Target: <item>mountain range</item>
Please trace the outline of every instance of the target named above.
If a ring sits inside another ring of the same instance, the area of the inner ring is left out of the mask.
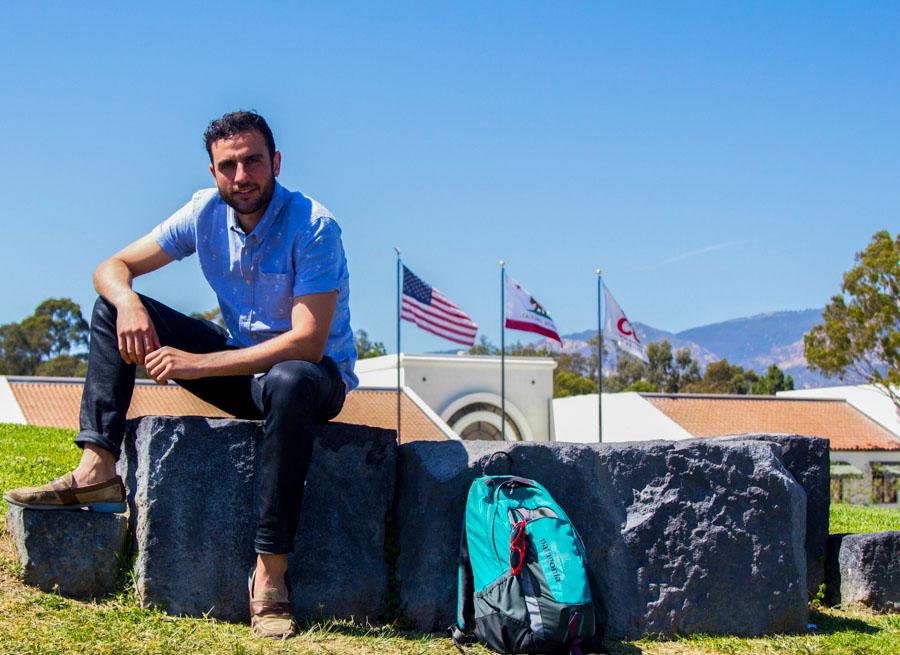
[[[763,373],[769,365],[775,364],[793,377],[797,389],[858,382],[848,379],[843,382],[809,370],[803,354],[803,335],[822,320],[822,309],[771,312],[692,328],[675,333],[634,321],[633,326],[643,345],[665,339],[669,341],[674,351],[687,347],[702,368],[714,361],[726,359],[731,363]],[[596,336],[596,329],[563,335],[563,351],[589,355],[592,349],[587,340]],[[604,369],[611,372],[615,367],[615,349],[607,340],[607,349],[612,352],[604,359]],[[544,340],[540,343],[554,349],[560,348],[556,342]]]

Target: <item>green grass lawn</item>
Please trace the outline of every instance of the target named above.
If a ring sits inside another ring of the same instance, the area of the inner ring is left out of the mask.
[[[330,653],[336,655],[376,653],[457,654],[447,638],[405,632],[392,627],[359,625],[349,622],[318,622],[308,626],[296,637],[285,642],[260,641],[251,637],[247,626],[204,619],[174,617],[140,607],[130,584],[114,595],[95,602],[80,602],[28,588],[19,581],[17,559],[4,521],[0,522],[0,653],[14,655],[88,654],[93,655],[135,655],[200,653],[240,655],[286,653]],[[899,655],[900,649],[900,615],[880,616],[817,607],[809,619],[818,627],[812,634],[773,636],[755,639],[728,637],[691,636],[668,641],[645,640],[609,643],[609,652],[619,655],[652,655],[725,653],[734,655],[765,653],[794,655],[843,654]],[[0,425],[0,489],[44,483],[76,465],[80,451],[72,445],[73,431]],[[897,529],[900,511],[835,506],[830,519],[841,527],[833,532]],[[480,655],[490,652],[480,647],[468,647],[465,652]],[[6,503],[0,503],[0,518],[6,515]]]
[[[849,533],[864,533],[891,530],[900,530],[900,509],[880,507],[872,507],[843,504],[832,504],[830,512],[829,529],[830,534]]]

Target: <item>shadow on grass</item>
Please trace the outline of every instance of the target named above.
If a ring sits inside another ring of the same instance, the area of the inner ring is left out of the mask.
[[[449,636],[436,633],[422,633],[410,630],[404,630],[391,625],[379,626],[348,621],[324,620],[313,620],[302,625],[301,632],[306,631],[318,633],[332,633],[347,637],[366,638],[378,637],[383,638],[389,638],[413,642],[431,641],[437,643],[445,642],[449,647],[452,643]],[[640,648],[632,644],[616,641],[603,641],[603,647],[587,648],[582,649],[586,655],[597,654],[620,655],[642,655],[644,651]],[[492,652],[485,648],[473,650],[466,648],[466,652],[478,653],[483,652]]]
[[[610,655],[641,655],[644,651],[640,648],[632,644],[615,641],[604,641],[604,649],[601,651],[590,651],[593,652],[598,652],[607,653]]]
[[[856,632],[864,634],[874,634],[881,632],[881,628],[870,624],[863,620],[856,618],[834,616],[811,608],[810,613],[810,622],[818,626],[814,633],[821,634],[832,634],[844,632]]]
[[[437,643],[445,642],[448,646],[452,643],[449,636],[432,633],[422,633],[396,628],[392,626],[377,626],[355,623],[347,621],[328,621],[320,620],[309,622],[303,626],[303,630],[318,632],[334,633],[350,637],[377,637],[398,639],[411,642],[432,641]],[[583,648],[583,652],[587,655],[596,654],[621,655],[641,655],[645,652],[640,648],[632,644],[618,641],[604,641],[602,647],[588,648]],[[471,652],[483,652],[479,649]],[[484,652],[492,652],[484,648]]]

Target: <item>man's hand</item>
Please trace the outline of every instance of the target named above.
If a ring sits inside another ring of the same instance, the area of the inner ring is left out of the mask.
[[[144,364],[149,376],[162,386],[172,379],[196,379],[204,376],[201,368],[206,355],[186,352],[166,345],[152,352],[145,357]]]
[[[147,354],[160,347],[158,336],[148,312],[131,286],[134,277],[159,269],[174,260],[156,242],[151,233],[129,245],[100,264],[94,272],[94,284],[97,292],[116,307],[118,348],[122,359],[129,364],[142,365]]]
[[[155,328],[147,310],[140,301],[136,299],[135,303],[123,308],[117,309],[117,323],[118,349],[123,360],[127,363],[132,363],[138,365],[144,364],[145,358],[148,354],[160,348],[160,344]]]

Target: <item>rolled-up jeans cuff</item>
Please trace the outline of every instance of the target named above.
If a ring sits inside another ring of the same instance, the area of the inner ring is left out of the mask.
[[[293,544],[285,542],[280,542],[276,540],[262,540],[257,536],[254,542],[255,551],[257,554],[274,555],[289,554],[293,552]]]
[[[83,449],[85,444],[90,443],[97,445],[113,453],[117,461],[121,454],[121,449],[119,445],[103,435],[89,430],[82,430],[75,439],[75,443]]]

